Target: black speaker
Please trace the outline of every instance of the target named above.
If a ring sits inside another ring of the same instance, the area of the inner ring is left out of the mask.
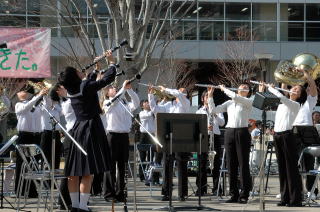
[[[273,107],[278,105],[280,101],[280,99],[276,96],[273,94],[269,92],[257,92],[255,95],[253,103],[253,107],[255,107],[261,110],[265,110],[268,107]]]
[[[7,48],[7,44],[5,43],[1,44],[0,45],[0,49]]]

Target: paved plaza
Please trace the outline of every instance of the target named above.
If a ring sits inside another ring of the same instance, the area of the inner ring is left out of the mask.
[[[138,181],[137,186],[136,211],[142,212],[149,211],[161,211],[156,208],[168,206],[168,202],[161,201],[161,187],[157,186],[152,187],[153,189],[152,196],[150,196],[149,187],[146,187],[142,182]],[[221,211],[259,211],[259,198],[256,196],[250,199],[249,204],[227,204],[223,202],[229,197],[222,196],[223,199],[210,195],[202,197],[202,205],[213,209],[217,209]],[[277,207],[276,203],[280,200],[275,198],[279,191],[279,185],[277,176],[270,176],[269,185],[270,188],[265,196],[265,211],[269,211],[273,212],[280,211],[320,211],[320,200],[317,200],[319,207],[315,205],[297,208],[287,207]],[[189,193],[190,197],[185,202],[177,201],[177,186],[174,186],[173,195],[173,200],[172,204],[174,207],[185,206],[198,206],[198,197],[193,194],[193,190],[196,190],[195,177],[189,177]],[[90,207],[92,211],[103,211],[107,212],[111,211],[111,204],[107,202],[100,196],[90,197]],[[131,177],[129,180],[129,186],[128,211],[134,211],[133,204],[133,181]],[[31,212],[36,211],[37,199],[29,199],[27,207],[23,209]],[[115,203],[115,211],[119,212],[124,211],[122,203]],[[12,203],[14,203],[14,197],[6,197],[6,199]],[[1,211],[15,211],[12,209],[1,209]],[[42,204],[40,211],[44,211],[44,204]],[[178,185],[175,177],[174,181],[174,185]],[[4,202],[4,206],[9,207],[8,203]],[[210,184],[212,183],[210,178],[208,178]],[[190,209],[184,211],[195,211]],[[62,210],[54,210],[58,212]]]

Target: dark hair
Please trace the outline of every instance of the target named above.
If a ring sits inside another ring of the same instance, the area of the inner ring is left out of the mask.
[[[245,82],[240,83],[239,87],[241,85],[247,85],[249,89],[249,91],[247,95],[247,98],[250,98],[252,94],[252,88],[250,84],[248,82],[244,81]]]
[[[204,105],[204,99],[208,92],[206,89],[205,92],[204,90],[201,96],[201,101]]]
[[[59,102],[60,100],[60,98],[57,92],[57,91],[60,86],[60,84],[58,83],[54,85],[50,90],[49,95],[52,100],[52,101],[56,101]]]
[[[303,86],[299,85],[301,89],[301,92],[300,97],[297,98],[299,99],[295,100],[301,104],[304,104],[306,102],[307,98],[307,94],[306,90]]]
[[[64,71],[59,73],[58,82],[65,87],[68,92],[68,93],[73,94],[79,93],[80,91],[80,85],[82,80],[80,78],[77,73],[77,71],[75,68],[71,67],[66,67]]]
[[[144,102],[148,102],[148,100],[146,99],[144,99],[140,101],[140,106],[143,110],[143,104]]]
[[[318,111],[314,111],[312,114],[312,116],[317,113],[320,114],[320,112]]]
[[[105,97],[109,98],[108,93],[108,92],[111,88],[116,88],[117,90],[116,86],[112,85],[109,85],[105,87],[104,90],[104,91],[107,90],[106,92],[104,92]]]

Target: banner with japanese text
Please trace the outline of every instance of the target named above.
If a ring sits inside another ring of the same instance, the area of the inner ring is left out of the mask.
[[[0,77],[5,78],[46,78],[51,76],[50,63],[50,50],[51,32],[49,28],[14,28],[0,27],[0,44],[6,44],[7,48],[0,48]]]

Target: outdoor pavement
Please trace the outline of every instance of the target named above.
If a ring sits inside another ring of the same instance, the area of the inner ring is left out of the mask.
[[[156,208],[169,206],[169,203],[161,201],[161,187],[157,186],[153,187],[152,197],[150,196],[149,187],[147,187],[137,179],[137,186],[136,191],[137,195],[136,200],[136,211],[142,212],[149,211],[161,211]],[[260,199],[256,196],[250,199],[249,204],[239,204],[223,203],[228,197],[223,196],[223,199],[217,198],[216,196],[208,195],[203,197],[202,198],[201,204],[212,209],[217,209],[221,211],[259,211],[260,205]],[[276,203],[280,200],[275,197],[279,192],[279,182],[277,176],[271,176],[269,179],[269,186],[270,188],[265,196],[265,211],[269,211],[273,212],[280,211],[320,211],[320,200],[317,200],[319,206],[309,206],[293,208],[291,207],[277,207]],[[186,201],[182,202],[177,200],[177,186],[174,185],[172,206],[176,207],[183,206],[198,206],[198,198],[193,193],[193,189],[196,190],[195,181],[195,177],[189,177],[190,184],[189,185],[189,194],[191,195]],[[90,207],[92,211],[103,211],[107,212],[111,211],[111,203],[107,202],[100,196],[90,197]],[[134,211],[133,202],[133,181],[131,177],[129,180],[128,205],[128,211]],[[27,207],[23,209],[31,212],[36,211],[37,199],[29,199]],[[115,211],[124,211],[123,203],[115,203]],[[6,200],[14,204],[14,198],[6,196]],[[14,209],[6,209],[0,209],[1,212],[10,211],[14,211]],[[4,206],[9,207],[8,203],[4,200]],[[44,211],[44,204],[42,204],[40,211]],[[173,184],[177,185],[176,177]],[[196,211],[191,209],[183,211]],[[212,183],[210,178],[208,178],[209,183]],[[62,210],[54,210],[58,212]]]

